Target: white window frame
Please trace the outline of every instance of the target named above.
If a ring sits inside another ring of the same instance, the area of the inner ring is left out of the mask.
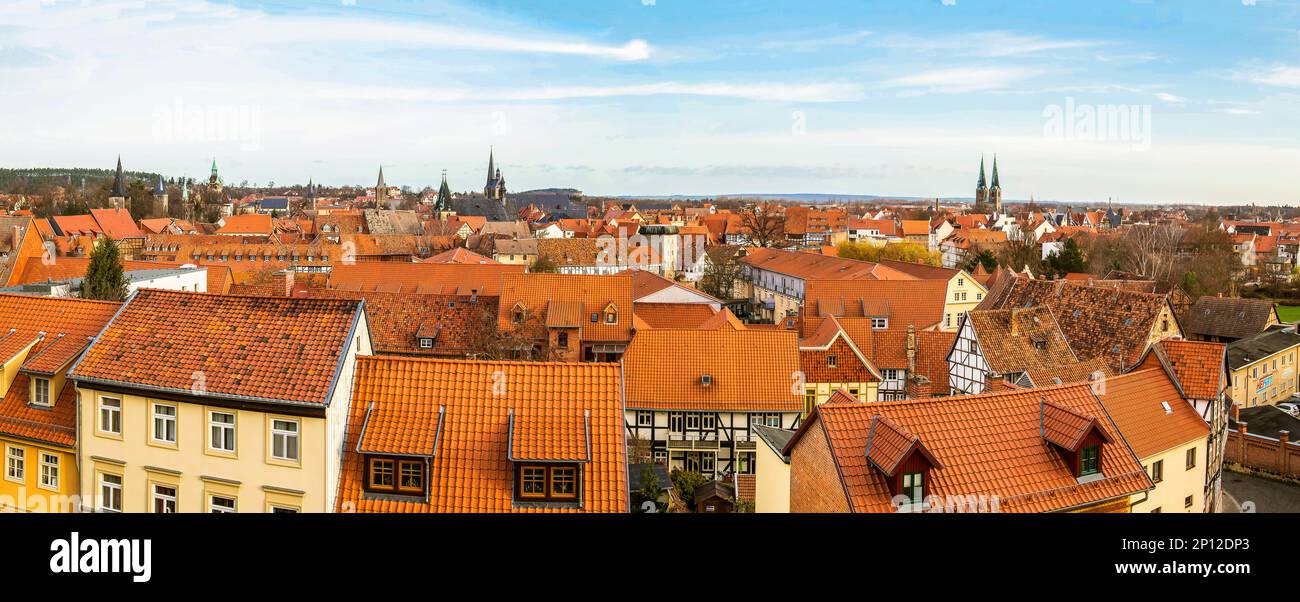
[[[98,428],[99,432],[116,435],[121,435],[122,417],[122,399],[114,397],[100,396],[98,406]],[[115,429],[109,429],[105,422],[105,411],[110,412],[115,419]],[[111,400],[116,402],[116,407],[105,406],[105,400]]]
[[[173,509],[171,513],[176,513],[178,509],[179,487],[174,485],[159,483],[152,483],[151,502],[150,506],[151,512],[157,513],[157,502],[161,500],[165,507],[169,501]],[[159,488],[166,488],[172,490],[172,494],[168,494],[160,493]],[[169,513],[165,511],[162,513]]]
[[[880,318],[873,317],[871,320],[872,330],[883,330],[888,329],[888,318]]]
[[[13,446],[6,446],[5,477],[8,480],[21,483],[25,481],[25,448]],[[17,474],[14,474],[15,463],[17,468]],[[15,456],[14,452],[18,452]]]
[[[208,410],[208,449],[219,453],[232,454],[237,452],[237,415],[234,411],[214,410]],[[215,421],[214,417],[218,414],[228,416],[232,420],[228,423]],[[229,449],[217,446],[218,439],[229,444]],[[217,436],[218,428],[222,433],[221,437]]]
[[[43,452],[39,452],[40,468],[40,475],[39,486],[45,489],[58,490],[60,482],[60,459],[57,455],[41,451]]]
[[[636,425],[639,427],[650,427],[654,425],[654,413],[647,411],[636,411]]]
[[[31,403],[36,406],[43,407],[52,407],[51,392],[51,384],[48,378],[34,376],[32,379],[32,392]],[[44,386],[44,401],[40,401],[40,393],[42,383]]]
[[[271,418],[271,444],[269,450],[270,456],[276,460],[296,463],[300,461],[301,451],[301,421],[282,418]],[[283,438],[285,452],[289,449],[288,441],[293,440],[293,454],[291,458],[288,454],[282,456],[276,454],[276,443],[278,438]],[[293,425],[292,429],[277,428],[280,423]]]
[[[101,512],[111,512],[118,513],[122,512],[123,488],[124,480],[122,475],[101,472],[99,475],[99,498],[97,501],[97,509]],[[108,504],[114,499],[112,495],[113,491],[108,490],[115,490],[116,494],[116,505]],[[117,479],[117,484],[112,484],[105,481],[109,477]]]
[[[177,422],[178,406],[170,404],[155,402],[150,402],[151,412],[151,432],[150,437],[153,442],[169,445],[177,445]],[[159,429],[160,423],[165,428],[169,422],[171,428],[170,439],[159,438]],[[169,408],[172,412],[170,415],[166,414],[159,414],[158,408]]]
[[[223,495],[213,494],[208,495],[208,513],[237,513],[238,502],[236,498]],[[218,499],[230,501],[230,507],[221,506],[216,503]]]

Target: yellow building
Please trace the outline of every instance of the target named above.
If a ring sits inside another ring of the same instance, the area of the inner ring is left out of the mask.
[[[1297,391],[1297,361],[1300,357],[1300,338],[1293,325],[1268,331],[1255,336],[1230,343],[1227,347],[1227,360],[1230,377],[1230,397],[1233,403],[1242,407],[1254,407],[1288,401]]]
[[[0,480],[0,511],[41,512],[70,512],[79,510],[77,468],[76,387],[66,379],[66,371],[86,347],[90,337],[98,333],[120,307],[121,303],[10,295],[0,295],[0,315],[4,315],[6,332],[0,334],[0,451],[3,458],[3,476]]]
[[[231,297],[145,289],[133,297],[73,369],[70,377],[79,384],[80,482],[87,510],[118,512],[325,512],[333,511],[356,356],[372,352],[363,301],[352,300]]]
[[[760,440],[756,448],[755,491],[755,513],[788,513],[790,502],[790,472],[789,457],[781,451],[796,431],[759,425],[753,428]]]

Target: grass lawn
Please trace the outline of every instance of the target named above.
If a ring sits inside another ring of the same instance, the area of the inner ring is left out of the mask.
[[[1277,308],[1278,316],[1280,321],[1286,323],[1292,323],[1300,320],[1300,306],[1290,305],[1278,305]]]

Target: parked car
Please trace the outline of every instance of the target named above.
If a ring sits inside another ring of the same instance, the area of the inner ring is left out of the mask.
[[[1300,406],[1296,403],[1280,403],[1275,406],[1291,415],[1300,417]]]

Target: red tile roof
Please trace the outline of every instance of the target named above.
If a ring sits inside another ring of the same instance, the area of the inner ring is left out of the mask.
[[[270,215],[258,214],[239,214],[225,217],[222,225],[216,232],[223,235],[242,234],[257,234],[270,235],[273,230],[273,220]]]
[[[1206,422],[1182,395],[1162,368],[1152,368],[1137,371],[1129,374],[1106,379],[1103,384],[1095,387],[1102,402],[1128,443],[1141,459],[1196,441],[1204,441],[1210,431]]]
[[[452,512],[459,513],[544,512],[627,512],[627,494],[623,407],[618,364],[591,363],[494,362],[362,356],[358,360],[339,489],[339,507],[362,512]],[[580,507],[514,503],[512,454],[519,460],[579,460],[582,483]],[[429,501],[374,497],[362,494],[363,464],[357,441],[365,452],[398,455],[431,455]]]
[[[1163,354],[1184,394],[1190,399],[1207,400],[1216,399],[1227,383],[1225,368],[1226,345],[1221,343],[1200,342],[1166,339],[1157,343],[1156,348]]]
[[[550,305],[560,302],[563,311],[574,312],[574,303],[581,304],[581,340],[586,341],[629,341],[632,337],[634,309],[632,291],[632,275],[625,272],[614,275],[522,274],[508,274],[503,277],[498,319],[499,328],[513,330],[512,312],[516,306],[521,304],[531,316],[548,316]],[[612,303],[618,311],[617,324],[606,324],[602,313],[594,323],[588,315],[602,312]]]
[[[503,276],[507,274],[522,274],[526,268],[521,265],[490,265],[387,262],[359,262],[360,263],[334,265],[330,275],[329,287],[341,290],[416,293],[426,294],[500,296]]]
[[[349,300],[243,297],[144,289],[137,292],[73,369],[73,377],[80,382],[141,386],[189,394],[199,387],[208,395],[319,406],[327,404],[356,324],[363,317],[362,302]]]
[[[805,283],[803,315],[819,317],[834,315],[838,317],[887,317],[891,327],[898,328],[911,325],[921,330],[942,323],[947,291],[947,280],[810,280]]]
[[[116,239],[131,238],[143,238],[145,233],[136,225],[127,209],[91,209],[90,213],[100,227],[101,231]]]
[[[627,404],[629,408],[650,409],[738,411],[798,411],[802,409],[801,394],[792,388],[800,364],[796,337],[793,331],[763,330],[664,330],[639,331],[624,356]],[[712,381],[706,385],[701,380],[707,374]]]
[[[1067,385],[979,395],[946,397],[883,403],[831,403],[818,406],[784,450],[791,453],[809,429],[823,428],[841,476],[841,484],[854,512],[894,512],[892,496],[881,471],[870,465],[865,451],[874,417],[884,416],[917,438],[943,466],[930,471],[931,485],[928,496],[981,495],[997,496],[1001,512],[1046,512],[1067,510],[1131,495],[1153,487],[1140,462],[1126,446],[1088,385]],[[1059,452],[1044,443],[1041,431],[1041,407],[1044,400],[1083,415],[1100,417],[1097,424],[1111,441],[1102,444],[1101,479],[1080,484]]]
[[[746,255],[740,258],[741,262],[753,268],[779,273],[805,280],[874,280],[878,279],[897,280],[909,280],[913,277],[879,264],[817,254],[790,251],[768,248],[746,248]]]

